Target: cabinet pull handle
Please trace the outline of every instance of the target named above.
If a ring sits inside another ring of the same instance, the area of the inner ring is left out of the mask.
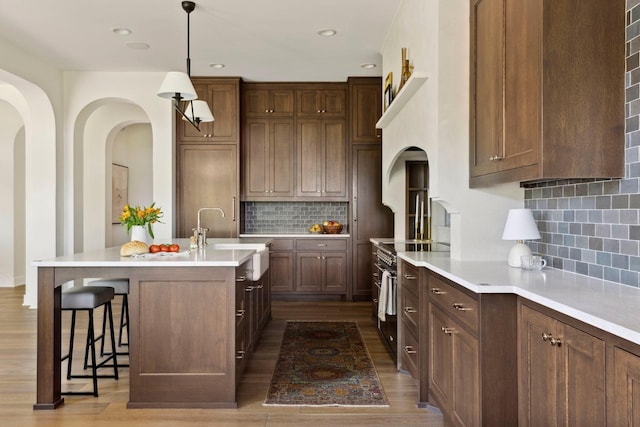
[[[249,292],[249,293],[253,291],[254,289],[254,287],[252,286],[248,286],[245,288],[245,292]]]
[[[431,292],[437,295],[442,295],[447,293],[443,291],[442,291],[438,288],[433,288],[432,287]]]
[[[232,222],[236,222],[236,198],[234,195],[232,198]]]
[[[546,342],[552,339],[552,334],[543,332],[542,335],[542,340]]]
[[[317,246],[320,247],[325,247],[328,245],[326,244],[318,243]]]
[[[263,289],[263,285],[261,283],[260,285],[254,286],[254,289]]]
[[[460,303],[454,303],[453,302],[452,307],[459,311],[468,311],[472,310],[471,308],[467,307]]]
[[[442,327],[441,329],[443,333],[445,333],[447,335],[452,335],[453,331],[454,333],[454,328],[446,327]]]
[[[374,297],[373,302],[377,304],[378,303],[378,299],[375,299]]]
[[[378,273],[376,272],[375,272],[372,274],[374,275],[372,276],[377,278],[378,277]]]
[[[416,313],[417,311],[418,310],[412,307],[408,306],[409,307],[404,307],[404,310],[406,314]]]
[[[353,212],[353,221],[356,222],[357,222],[357,196],[354,196],[353,199],[354,199]]]
[[[409,354],[415,354],[418,352],[412,348],[414,347],[406,344],[405,349],[406,353]]]
[[[242,282],[246,281],[246,276],[240,276],[236,278],[236,282]]]
[[[402,276],[407,280],[415,280],[416,278],[416,276],[405,274]]]
[[[549,341],[550,345],[552,346],[556,346],[560,347],[561,345],[561,339],[559,338],[551,338]]]
[[[236,315],[236,317],[242,317],[244,315],[245,311],[244,309],[239,309],[241,310],[237,310]]]
[[[244,350],[240,350],[238,351],[237,352],[236,359],[243,359],[245,356],[245,352]]]

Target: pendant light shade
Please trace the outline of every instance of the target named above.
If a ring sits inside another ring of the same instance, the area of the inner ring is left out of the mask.
[[[186,115],[191,118],[198,123],[207,122],[213,122],[214,118],[208,105],[206,101],[202,100],[194,100],[189,103],[185,113]],[[181,118],[186,121],[190,119],[184,116]]]
[[[188,75],[183,72],[173,71],[167,73],[159,89],[157,94],[159,97],[167,99],[178,98],[183,101],[188,101],[197,99],[197,93]]]

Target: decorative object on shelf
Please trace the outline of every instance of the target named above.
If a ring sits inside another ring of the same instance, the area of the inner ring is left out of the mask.
[[[521,268],[521,256],[531,257],[532,253],[530,249],[524,242],[526,240],[540,239],[541,237],[530,209],[511,209],[508,214],[502,238],[504,240],[513,240],[517,242],[509,251],[508,266]]]
[[[196,3],[189,1],[182,1],[182,8],[187,14],[187,57],[186,61],[187,69],[187,73],[174,71],[168,72],[163,81],[157,94],[160,98],[172,99],[175,110],[181,114],[183,119],[191,124],[200,132],[199,124],[203,122],[211,122],[215,120],[206,101],[201,100],[197,100],[198,96],[190,78],[190,13],[195,9]]]
[[[152,224],[159,222],[163,214],[160,208],[155,208],[155,202],[148,207],[145,207],[125,205],[120,215],[120,222],[122,225],[127,227],[127,232],[131,234],[131,240],[138,240],[149,244],[149,239],[142,240],[141,237],[144,237],[143,231],[147,233],[152,240],[154,236]]]
[[[411,76],[411,71],[413,67],[409,65],[409,59],[407,59],[407,48],[402,48],[402,63],[400,83],[398,89],[398,93],[402,89]]]
[[[388,110],[387,109],[391,104],[393,100],[394,96],[392,82],[393,74],[391,71],[387,76],[385,80],[384,87],[384,100],[383,98],[384,111]]]

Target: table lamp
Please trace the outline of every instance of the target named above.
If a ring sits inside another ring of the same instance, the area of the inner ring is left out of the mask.
[[[511,209],[508,214],[502,238],[504,240],[514,240],[516,243],[509,252],[508,263],[509,267],[521,267],[521,256],[531,256],[532,252],[528,246],[524,244],[524,240],[540,239],[541,237],[530,209]]]

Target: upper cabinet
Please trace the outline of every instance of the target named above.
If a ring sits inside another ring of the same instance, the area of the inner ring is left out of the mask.
[[[377,77],[360,77],[356,78],[349,78],[348,82],[349,92],[349,102],[351,138],[351,143],[379,143],[381,140],[381,130],[376,129],[376,124],[382,113],[382,106],[381,102],[382,96],[381,78]]]
[[[472,0],[471,19],[470,140],[470,188],[509,182],[572,178],[624,177],[624,133],[625,9],[624,0],[595,0],[578,4],[572,0]]]
[[[238,143],[239,139],[240,114],[239,107],[239,78],[199,79],[194,78],[192,81],[198,95],[198,99],[205,100],[208,104],[214,116],[214,122],[200,123],[200,132],[189,123],[181,119],[181,116],[177,116],[176,125],[176,138],[177,142],[224,143]]]
[[[266,84],[243,84],[243,95],[242,100],[244,117],[293,117],[294,113],[294,91],[293,86]]]
[[[346,115],[346,92],[344,84],[323,84],[319,85],[310,85],[307,87],[301,87],[296,90],[296,117],[323,118],[344,118]]]

